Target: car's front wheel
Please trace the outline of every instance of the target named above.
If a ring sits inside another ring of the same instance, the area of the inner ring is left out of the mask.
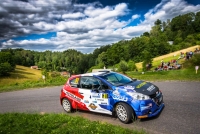
[[[118,118],[121,122],[126,124],[132,121],[135,117],[133,111],[133,110],[128,104],[124,103],[121,103],[121,102],[117,104],[115,108],[116,114]]]
[[[72,111],[72,107],[70,101],[66,98],[65,97],[62,101],[62,105],[64,110],[68,113],[70,113]]]

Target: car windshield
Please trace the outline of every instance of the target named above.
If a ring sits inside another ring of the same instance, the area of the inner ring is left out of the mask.
[[[98,76],[104,79],[110,83],[115,86],[120,86],[125,85],[132,82],[133,80],[130,78],[124,75],[117,73],[111,72],[113,73],[102,74],[104,75]]]

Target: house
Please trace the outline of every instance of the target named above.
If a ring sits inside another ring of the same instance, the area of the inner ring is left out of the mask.
[[[64,71],[60,73],[62,76],[70,77],[70,73],[65,71]]]
[[[169,41],[167,42],[171,45],[173,45],[174,42],[173,41]]]
[[[38,69],[38,66],[32,66],[29,68],[34,69]]]

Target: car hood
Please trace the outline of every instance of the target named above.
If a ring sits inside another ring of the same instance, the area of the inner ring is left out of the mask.
[[[157,86],[149,82],[142,81],[138,80],[134,81],[128,84],[121,86],[117,87],[123,90],[125,90],[125,92],[136,92],[146,95],[152,95],[156,93],[159,89]]]

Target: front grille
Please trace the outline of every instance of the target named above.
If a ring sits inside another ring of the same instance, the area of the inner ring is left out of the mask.
[[[150,98],[155,98],[158,94],[159,96],[160,91],[159,93],[159,90],[154,93],[155,94],[150,95]]]
[[[163,102],[161,101],[159,101],[160,95],[161,95],[159,91],[157,91],[157,92],[151,95],[150,96],[151,99],[158,105],[159,105]]]

